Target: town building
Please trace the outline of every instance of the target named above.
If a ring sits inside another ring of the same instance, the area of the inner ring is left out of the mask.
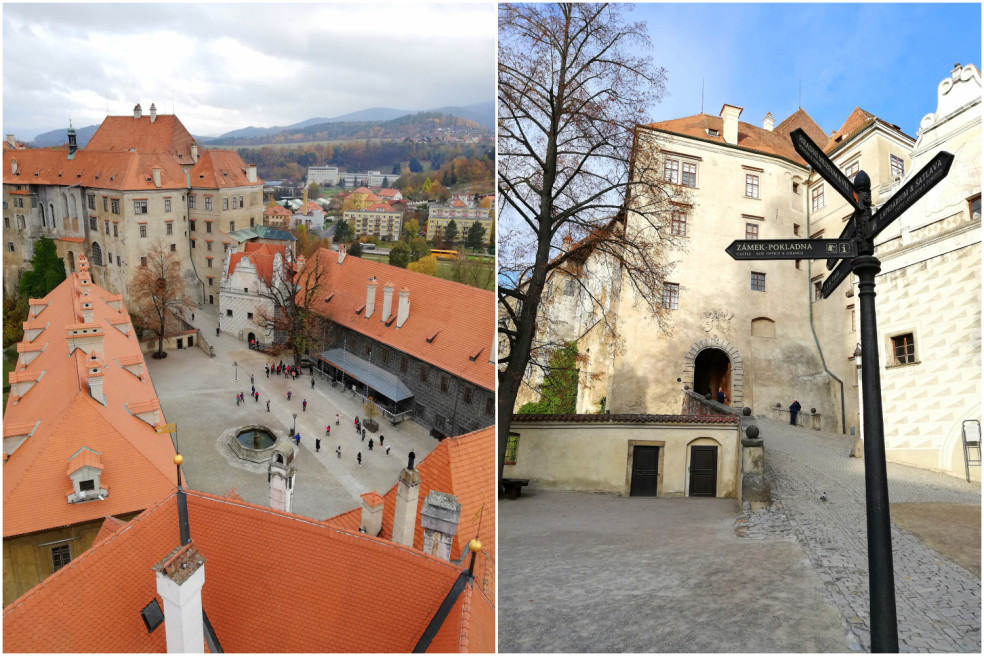
[[[278,204],[274,204],[265,209],[263,216],[263,225],[270,227],[283,229],[290,227],[290,222],[293,215],[292,211]]]
[[[219,294],[219,316],[221,329],[237,336],[251,345],[255,343],[270,344],[274,336],[272,325],[275,313],[274,297],[278,288],[282,298],[284,292],[285,272],[293,260],[290,249],[285,245],[276,246],[268,243],[245,242],[242,251],[228,253],[225,260]]]
[[[33,243],[43,235],[53,239],[70,272],[79,254],[86,254],[94,283],[126,297],[128,283],[150,246],[158,241],[175,253],[181,265],[188,298],[205,303],[217,293],[217,278],[223,252],[230,244],[227,232],[259,223],[262,215],[262,181],[257,178],[255,166],[247,166],[234,151],[201,150],[175,115],[158,115],[154,104],[146,117],[138,104],[132,116],[107,116],[85,148],[77,149],[74,129],[68,129],[68,148],[44,149],[4,149],[4,291],[14,294],[20,275],[33,257]],[[216,270],[211,286],[209,268]]]
[[[853,213],[849,205],[796,153],[788,134],[800,127],[851,180],[860,169],[871,177],[873,207],[880,208],[939,150],[960,151],[947,178],[878,238],[876,254],[883,262],[877,285],[887,459],[963,475],[962,422],[980,417],[980,304],[980,73],[972,64],[957,68],[941,85],[938,111],[924,119],[916,141],[892,124],[857,107],[829,136],[801,108],[777,125],[770,112],[760,126],[738,121],[742,108],[725,104],[718,116],[703,114],[640,126],[641,144],[658,160],[663,179],[680,202],[669,204],[659,218],[670,243],[666,259],[672,263],[656,302],[669,330],[661,333],[613,259],[593,247],[594,234],[576,243],[566,239],[560,253],[566,262],[551,273],[543,303],[550,332],[541,342],[577,341],[581,357],[577,412],[595,412],[601,407],[614,414],[679,414],[687,391],[716,396],[720,387],[731,407],[749,406],[757,416],[782,417],[795,398],[803,407],[798,423],[824,431],[861,435],[862,417],[855,352],[860,343],[856,284],[845,283],[826,300],[819,293],[828,272],[824,261],[734,261],[724,251],[734,240],[838,238]],[[949,296],[946,313],[940,313],[939,289],[962,289]],[[527,391],[517,396],[517,406],[536,398]],[[606,330],[605,315],[616,330]],[[531,369],[532,388],[539,382]]]
[[[403,200],[402,194],[399,190],[390,188],[380,188],[376,195],[383,201],[392,203]]]
[[[93,548],[3,609],[3,642],[8,651],[141,652],[244,652],[328,653],[493,652],[495,648],[495,482],[492,467],[495,431],[490,428],[442,442],[418,464],[411,456],[393,488],[383,495],[373,491],[363,494],[361,508],[321,521],[245,502],[234,493],[223,497],[174,487],[162,500],[126,523],[106,519]],[[288,567],[270,565],[285,554],[297,561]]]
[[[344,244],[337,253],[321,249],[305,264],[323,269],[329,284],[310,309],[326,320],[317,360],[332,380],[366,399],[371,395],[383,411],[383,417],[396,422],[408,417],[442,435],[461,435],[495,422],[495,375],[494,356],[495,306],[492,292],[365,259],[346,256]]]
[[[322,186],[332,186],[337,184],[339,179],[339,171],[337,166],[316,166],[312,167],[308,167],[307,176],[307,184],[316,183]]]
[[[450,199],[447,204],[436,204],[430,206],[427,224],[427,239],[432,241],[438,237],[443,237],[444,231],[450,221],[454,220],[463,241],[472,223],[478,222],[485,228],[484,242],[488,244],[491,233],[491,207],[483,207],[466,195],[456,195]]]
[[[386,241],[392,241],[401,239],[404,212],[396,209],[386,202],[369,203],[365,208],[358,210],[348,210],[344,212],[343,217],[352,227],[356,236],[373,236]]]
[[[5,606],[55,572],[70,564],[91,546],[108,516],[121,524],[170,495],[176,483],[175,454],[169,431],[157,432],[155,428],[166,423],[122,297],[93,283],[86,255],[79,254],[74,272],[43,299],[32,299],[15,369],[9,374],[10,392],[3,420],[3,597]]]
[[[349,187],[364,186],[376,189],[386,187],[396,181],[401,175],[392,173],[386,174],[377,171],[370,171],[363,173],[356,172],[340,174],[339,179],[340,186]]]

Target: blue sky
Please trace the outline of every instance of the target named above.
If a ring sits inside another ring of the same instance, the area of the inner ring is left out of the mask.
[[[857,105],[894,125],[915,138],[921,117],[936,110],[937,85],[957,63],[981,65],[981,4],[681,4],[640,4],[624,18],[647,22],[652,38],[654,63],[667,69],[669,95],[650,112],[656,121],[698,114],[701,110],[701,83],[704,79],[704,112],[717,116],[724,102],[744,108],[740,120],[759,126],[767,111],[772,113],[777,124],[798,108],[799,86],[802,82],[802,107],[828,134],[839,127]]]

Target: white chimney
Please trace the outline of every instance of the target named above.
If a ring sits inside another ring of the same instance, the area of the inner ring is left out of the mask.
[[[392,282],[387,282],[383,288],[383,306],[381,316],[381,321],[384,322],[388,321],[392,312],[392,299],[394,286]]]
[[[87,372],[87,378],[91,397],[106,406],[105,396],[103,390],[104,363],[96,352],[92,351],[86,362]]]
[[[384,498],[374,491],[362,495],[362,513],[361,517],[360,530],[371,536],[378,536],[382,527],[382,518],[384,506]]]
[[[365,310],[364,315],[364,319],[369,319],[373,313],[374,309],[376,295],[377,283],[375,277],[370,277],[367,286],[367,293]]]
[[[134,108],[134,118],[137,119],[141,118],[142,114],[142,110],[140,104],[138,103]]]
[[[198,162],[198,148],[196,143],[192,142],[190,147],[191,151],[191,158],[193,162]]]
[[[738,139],[738,119],[742,111],[742,108],[725,104],[722,108],[720,115],[723,119],[723,137],[725,142],[732,145],[737,145]]]
[[[11,175],[12,175],[16,174],[17,170],[17,164],[16,160],[12,159],[10,161],[11,171]]]
[[[410,309],[409,298],[409,288],[404,287],[399,290],[398,295],[397,328],[401,328],[408,318]]]
[[[94,309],[91,301],[83,301],[81,304],[81,309],[82,313],[83,323],[87,324],[91,324],[93,322],[94,314]]]
[[[772,132],[774,128],[774,118],[770,112],[763,118],[763,128],[768,131]]]
[[[341,265],[346,257],[346,244],[339,244],[338,251],[338,264]]]
[[[150,122],[152,123],[156,121],[157,112],[156,107],[154,103],[150,106]]]
[[[425,499],[421,514],[421,525],[423,529],[423,551],[428,554],[436,556],[450,562],[452,540],[457,533],[461,507],[454,495],[436,491],[431,491]]]
[[[168,653],[204,653],[204,632],[201,593],[205,580],[204,564],[206,560],[197,551],[193,544],[189,543],[174,550],[154,566],[157,592],[164,602],[165,632]]]
[[[257,168],[255,164],[251,164],[247,166],[246,174],[248,182],[253,183],[257,182]]]
[[[408,467],[401,471],[398,481],[398,488],[394,511],[394,520],[392,538],[394,542],[412,547],[414,537],[420,480],[419,474],[414,468],[415,453],[411,451],[409,455]]]
[[[16,146],[16,141],[14,135],[15,134],[6,134],[6,140],[8,144],[12,149],[17,147]]]
[[[161,187],[161,168],[155,166],[152,170],[153,180],[156,187],[159,188]]]

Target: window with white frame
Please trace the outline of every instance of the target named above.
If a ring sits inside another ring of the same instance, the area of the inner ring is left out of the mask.
[[[681,181],[684,186],[692,187],[696,187],[697,179],[697,165],[694,163],[682,162],[682,176]]]
[[[142,239],[147,237],[147,225],[145,224],[139,224],[139,235]]]
[[[750,223],[746,223],[746,230],[745,239],[750,240],[755,240],[759,239],[759,228],[758,224],[749,222]]]
[[[679,160],[666,159],[664,166],[664,181],[674,184],[679,184]]]
[[[678,210],[673,210],[671,213],[671,234],[675,236],[687,236],[687,215],[685,212]]]
[[[134,214],[148,214],[148,204],[146,200],[134,200]]]
[[[811,205],[812,211],[817,211],[824,207],[824,186],[822,183],[811,189]]]
[[[746,174],[745,193],[745,197],[759,199],[759,176],[752,174]]]
[[[853,180],[853,177],[858,173],[860,165],[860,159],[856,159],[848,165],[844,170],[845,175],[849,178]]]
[[[664,283],[662,293],[662,307],[666,309],[677,310],[678,308],[679,296],[679,283]]]
[[[904,162],[902,158],[890,153],[890,164],[891,172],[892,176],[898,176],[900,177],[904,175]]]
[[[164,200],[164,211],[167,212],[171,212],[171,199],[167,198],[165,199]]]

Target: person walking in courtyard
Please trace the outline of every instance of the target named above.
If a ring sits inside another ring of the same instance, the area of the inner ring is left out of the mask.
[[[255,394],[256,390],[255,389],[255,385],[252,385],[251,383],[251,394]]]
[[[299,432],[295,434],[295,440],[298,447],[301,439],[301,438]]]
[[[269,412],[270,412],[270,403],[269,398],[266,403],[266,411]]]
[[[385,452],[387,456],[389,455],[390,451],[390,447],[388,444],[385,449]]]
[[[236,396],[236,405],[239,406],[240,404],[240,398],[238,394]]]
[[[362,466],[362,455],[360,450],[357,455],[357,460],[360,467]]]
[[[254,397],[256,402],[258,403],[259,395],[259,393],[258,392],[254,392]]]
[[[339,459],[341,458],[341,446],[339,445],[336,450],[336,454]]]
[[[266,378],[269,379],[270,369],[270,367],[268,363],[265,368]]]
[[[221,327],[217,326],[216,331],[216,336],[218,337],[220,334],[220,328]]]
[[[288,389],[287,396],[287,400],[290,401],[292,393],[290,389]]]
[[[340,417],[339,413],[336,413],[336,426],[340,425]]]
[[[796,419],[797,415],[801,409],[801,405],[798,401],[794,399],[794,401],[789,408],[791,420],[791,425],[796,425]]]
[[[254,385],[255,381],[254,380],[254,376],[251,372],[250,377],[251,381],[251,385]]]
[[[366,429],[363,427],[361,430],[361,435],[362,441],[365,441],[366,433]]]
[[[316,438],[316,452],[320,452],[321,439],[320,438]]]
[[[380,434],[379,438],[379,442],[380,446],[383,446],[384,444],[384,435]]]
[[[374,443],[372,438],[370,438],[368,443],[368,447],[370,451],[373,450]]]
[[[302,402],[302,412],[306,412],[307,402],[305,398]]]
[[[315,386],[315,380],[312,371],[311,388],[313,389]]]

